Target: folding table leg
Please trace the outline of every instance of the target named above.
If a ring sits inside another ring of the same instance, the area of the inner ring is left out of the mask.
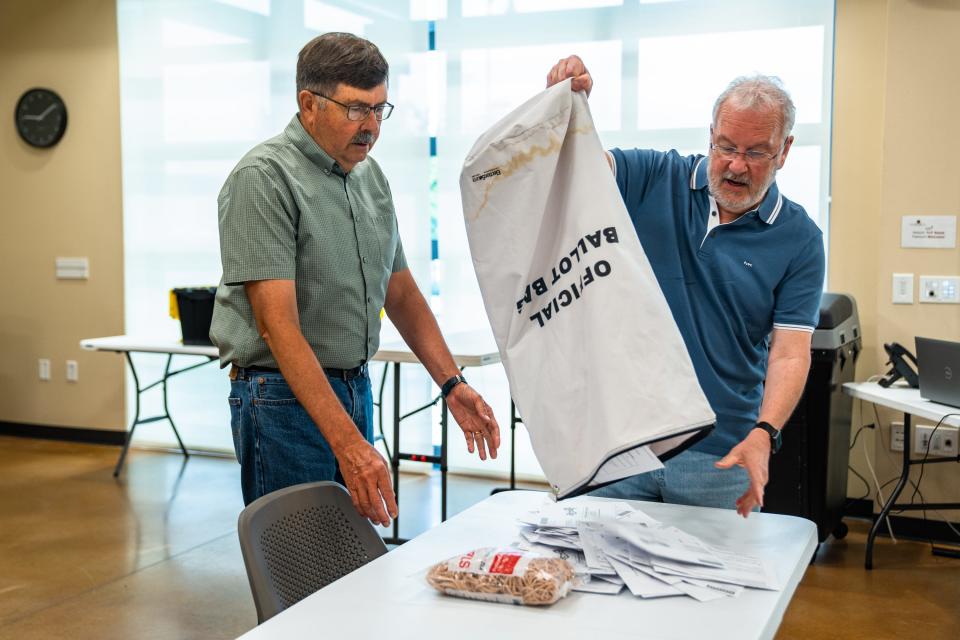
[[[395,496],[399,510],[400,501],[399,497],[400,431],[400,362],[395,362],[393,368],[394,379],[393,382],[393,435],[394,433],[391,460],[392,465],[394,490]],[[392,542],[398,545],[401,541],[399,537],[399,512],[398,517],[394,518]]]
[[[446,402],[443,398],[441,401],[441,522],[447,520],[447,449],[448,427],[448,407]]]
[[[910,472],[911,432],[911,414],[904,413],[904,426],[903,459],[901,476],[894,490],[885,502],[868,535],[866,547],[865,568],[872,571],[872,559],[874,542],[879,530],[908,481]]]
[[[135,415],[131,424],[130,429],[126,436],[125,441],[113,473],[114,478],[118,477],[123,465],[132,440],[135,428],[139,422],[140,412],[140,395],[142,391],[140,385],[135,366],[129,351],[124,353],[134,380],[136,390],[135,401]]]
[[[170,375],[170,366],[173,358],[173,354],[168,354],[162,382],[162,390],[164,415],[169,422],[184,456],[188,458],[189,454],[182,440],[170,413],[168,406],[167,382]]]

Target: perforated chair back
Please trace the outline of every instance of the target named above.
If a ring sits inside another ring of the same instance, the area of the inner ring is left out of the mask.
[[[263,496],[246,507],[239,516],[238,529],[240,544],[257,612],[259,622],[263,622],[309,595],[385,553],[387,548],[371,523],[358,514],[344,486],[334,482],[317,482],[292,486]]]

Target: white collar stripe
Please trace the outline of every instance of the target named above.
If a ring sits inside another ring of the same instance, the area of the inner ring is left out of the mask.
[[[693,169],[691,173],[690,182],[690,189],[695,191],[696,187],[696,179],[698,172],[699,167],[702,162],[706,159],[705,155],[698,160]]]
[[[783,199],[782,194],[778,193],[777,202],[771,214],[767,220],[767,224],[773,224],[780,212],[782,207]]]

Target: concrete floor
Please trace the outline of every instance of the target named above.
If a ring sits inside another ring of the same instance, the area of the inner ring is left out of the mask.
[[[241,507],[238,466],[231,460],[195,456],[186,462],[178,455],[133,450],[119,481],[110,475],[119,449],[113,447],[0,437],[0,640],[111,638],[233,638],[254,626],[256,619],[236,536],[236,519]],[[868,573],[862,568],[867,523],[853,520],[847,538],[822,544],[816,562],[808,570],[786,614],[777,638],[912,638],[957,640],[960,635],[960,561],[931,556],[928,544],[880,539],[875,549],[875,569]],[[401,478],[401,535],[410,538],[439,521],[439,477],[408,475]],[[496,482],[451,476],[448,508],[451,515],[486,497]]]

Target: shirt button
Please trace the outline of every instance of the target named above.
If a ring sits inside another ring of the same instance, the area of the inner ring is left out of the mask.
[[[368,303],[372,303],[372,298],[370,297],[368,297],[367,300]]]
[[[712,216],[716,216],[718,212],[714,211],[712,212],[711,213]]]
[[[367,263],[367,257],[363,256],[365,257],[362,257],[362,261],[363,263]]]

